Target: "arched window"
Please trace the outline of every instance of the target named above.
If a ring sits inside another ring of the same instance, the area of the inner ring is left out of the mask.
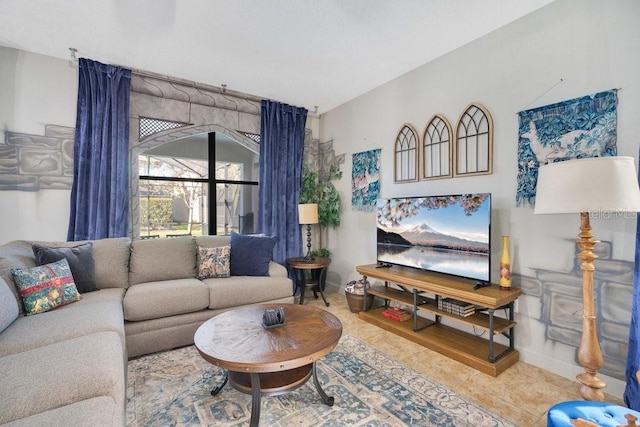
[[[458,122],[456,135],[455,158],[455,175],[488,174],[492,174],[492,156],[493,128],[491,116],[487,110],[482,106],[478,104],[471,104],[461,116]]]
[[[400,130],[396,139],[394,153],[395,157],[394,174],[394,181],[399,183],[404,182],[417,181],[418,155],[418,136],[416,131],[411,125],[405,124]]]
[[[451,166],[453,147],[452,138],[453,132],[450,124],[444,116],[435,115],[426,126],[423,137],[423,156],[422,179],[433,179],[450,177],[453,175]]]

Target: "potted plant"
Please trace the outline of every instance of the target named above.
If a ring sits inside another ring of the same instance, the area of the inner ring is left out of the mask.
[[[331,181],[342,177],[342,172],[338,171],[336,167],[332,165],[327,179],[320,179],[319,174],[306,168],[303,171],[302,183],[299,203],[303,204],[308,203],[318,203],[318,221],[319,249],[315,251],[323,251],[324,255],[315,255],[317,256],[329,256],[329,250],[324,248],[322,243],[323,227],[336,227],[340,225],[340,214],[341,206],[339,194],[337,190]]]
[[[312,255],[315,257],[322,257],[329,258],[330,256],[330,251],[326,248],[321,248],[312,251]]]

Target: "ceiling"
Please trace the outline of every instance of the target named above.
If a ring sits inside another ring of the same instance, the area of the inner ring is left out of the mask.
[[[325,112],[409,71],[519,18],[554,0],[217,0],[0,0],[0,45],[65,59],[70,57],[69,47],[78,48],[78,56],[134,69],[147,71],[215,86],[225,85],[229,89],[304,107],[312,111],[318,105],[318,113]]]

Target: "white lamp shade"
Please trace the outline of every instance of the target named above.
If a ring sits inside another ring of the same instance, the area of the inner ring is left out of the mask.
[[[299,224],[314,224],[318,223],[318,205],[314,203],[314,204],[298,204],[299,220]]]
[[[633,157],[609,156],[570,160],[544,165],[539,168],[534,214],[552,214],[594,212],[640,212],[640,192],[638,186],[638,180]]]

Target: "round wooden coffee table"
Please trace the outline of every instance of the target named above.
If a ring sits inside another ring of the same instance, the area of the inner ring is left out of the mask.
[[[252,394],[251,426],[257,426],[259,421],[261,394],[272,395],[283,393],[301,386],[313,375],[315,386],[324,403],[331,406],[334,399],[326,394],[318,381],[316,371],[316,361],[333,350],[338,343],[342,333],[342,325],[337,317],[326,311],[316,307],[293,304],[266,304],[248,306],[227,311],[212,318],[199,327],[194,336],[195,346],[203,358],[213,364],[227,370],[227,376],[222,385],[212,391],[213,395],[217,394],[226,383],[227,379],[238,391]],[[275,309],[283,306],[286,323],[282,326],[267,329],[262,326],[264,309]]]

